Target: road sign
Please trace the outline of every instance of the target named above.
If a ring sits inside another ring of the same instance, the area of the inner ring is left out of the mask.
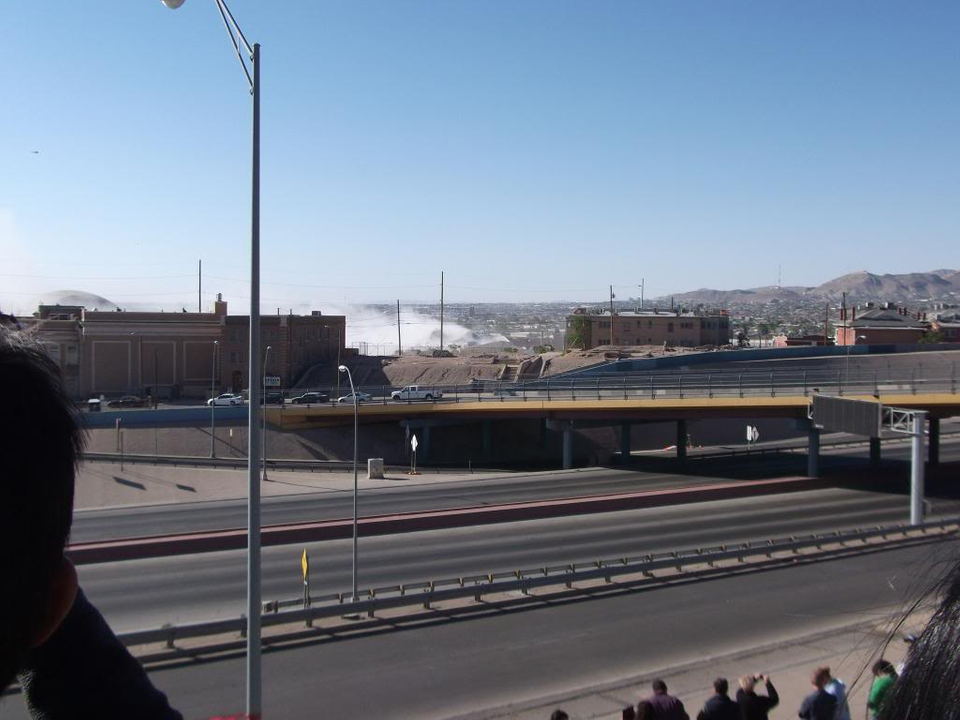
[[[303,577],[303,581],[305,584],[308,582],[309,568],[309,563],[308,554],[306,548],[304,548],[301,559],[301,564]]]
[[[829,432],[845,432],[857,435],[877,438],[881,436],[883,406],[878,402],[835,397],[816,394],[813,398],[811,416],[814,426]]]
[[[746,430],[746,438],[748,443],[754,443],[758,441],[760,435],[758,430],[755,426],[747,425]]]
[[[414,452],[416,452],[418,445],[418,441],[416,436],[415,433],[412,437],[411,442],[411,447]]]
[[[281,387],[281,378],[278,376],[264,376],[264,385],[267,387]]]

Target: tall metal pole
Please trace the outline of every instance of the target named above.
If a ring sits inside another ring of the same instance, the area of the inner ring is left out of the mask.
[[[441,285],[440,308],[440,349],[442,352],[444,345],[443,341],[444,319],[444,274],[442,270],[441,275]]]
[[[266,421],[266,400],[267,396],[266,383],[266,379],[270,353],[273,346],[267,346],[265,353],[263,372],[263,393],[262,397],[263,407],[262,438],[262,480],[268,481],[266,458],[267,460],[266,447],[267,432]]]
[[[912,441],[911,484],[911,504],[910,521],[913,526],[923,522],[924,510],[925,478],[924,469],[924,436],[927,411],[914,411],[913,416]]]
[[[338,369],[340,373],[346,372],[350,386],[353,399],[354,411],[354,445],[353,468],[353,541],[352,564],[352,602],[356,602],[358,598],[357,584],[358,580],[358,527],[357,523],[358,509],[357,501],[358,491],[358,400],[352,379],[352,374],[346,366],[341,365]]]
[[[248,420],[248,579],[247,618],[247,695],[246,710],[248,718],[260,720],[262,707],[261,678],[261,615],[260,478],[259,473],[260,391],[258,381],[260,373],[260,144],[260,44],[254,43],[252,57],[253,75],[252,90],[253,94],[251,252],[249,359],[249,380],[250,390]]]
[[[402,354],[401,325],[400,318],[400,301],[398,298],[397,303],[397,314],[398,336],[398,357],[403,355]]]
[[[202,313],[202,259],[198,259],[198,313]]]
[[[211,450],[210,455],[211,459],[215,459],[215,411],[216,405],[215,401],[216,395],[215,387],[216,371],[216,365],[218,346],[218,341],[214,341],[213,344],[211,380],[211,398],[210,402],[211,416]]]
[[[613,321],[614,313],[614,295],[612,285],[610,287],[610,339],[609,343],[612,347],[614,344],[614,319]]]

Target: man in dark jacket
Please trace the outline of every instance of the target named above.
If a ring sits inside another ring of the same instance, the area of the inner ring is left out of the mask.
[[[837,707],[837,701],[836,697],[826,692],[824,688],[829,679],[829,671],[825,672],[826,668],[820,668],[812,675],[811,682],[816,691],[804,698],[798,713],[799,717],[805,720],[834,720]]]
[[[744,676],[739,679],[740,688],[737,693],[736,699],[740,708],[742,720],[768,720],[769,711],[779,703],[779,696],[768,675],[762,675]],[[757,682],[764,681],[767,696],[757,695],[754,689]]]
[[[686,712],[682,703],[679,699],[667,693],[667,686],[663,680],[657,679],[652,683],[653,695],[646,699],[653,711],[653,718],[660,720],[689,720],[689,716]]]
[[[714,682],[715,695],[706,701],[704,707],[697,716],[697,720],[740,720],[741,715],[739,707],[728,695],[728,682],[726,678],[717,678]]]

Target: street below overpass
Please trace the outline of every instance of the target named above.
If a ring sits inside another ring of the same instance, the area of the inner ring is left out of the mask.
[[[806,474],[806,447],[793,441],[763,444],[764,455],[724,457],[725,448],[710,448],[693,452],[682,468],[663,454],[649,454],[626,468],[596,468],[556,472],[520,473],[437,482],[429,469],[419,477],[401,476],[392,487],[364,488],[365,480],[360,479],[359,516],[483,506],[705,485],[723,480],[752,479]],[[247,526],[245,499],[224,500],[82,510],[75,512],[71,543],[239,528]],[[324,521],[352,516],[352,491],[333,485],[320,492],[263,498],[262,525]],[[836,473],[852,467],[865,467],[868,453],[866,445],[832,447],[826,443],[821,450],[824,473]],[[895,439],[884,444],[885,467],[907,478],[909,474],[910,443]],[[941,461],[960,460],[960,435],[946,434],[941,439]],[[194,476],[204,472],[237,472],[175,468],[183,483],[197,484]],[[298,482],[298,473],[273,471],[270,475],[276,483]],[[108,476],[118,475],[116,463],[95,463],[96,470]],[[127,477],[136,480],[137,465],[128,466]],[[832,442],[856,440],[850,436],[833,436]]]
[[[906,600],[935,572],[939,561],[955,556],[957,542],[942,543],[711,579],[644,587],[615,586],[595,593],[571,591],[547,600],[481,605],[469,613],[432,612],[409,624],[360,620],[352,631],[318,632],[264,653],[264,717],[274,719],[324,717],[343,719],[377,717],[430,719],[495,714],[492,709],[562,694],[569,696],[618,680],[633,686],[632,699],[648,692],[650,678],[662,674],[671,682],[670,668],[699,663],[697,695],[705,698],[716,669],[706,659],[770,645],[866,620],[898,617]],[[239,713],[243,707],[244,659],[241,651],[195,661],[190,658],[151,670],[151,678],[190,719]],[[18,696],[0,698],[0,715],[11,720],[28,717]],[[683,543],[696,539],[698,520],[686,518],[689,535],[673,537]],[[701,511],[731,524],[735,519],[721,508]],[[754,506],[743,508],[744,516],[773,516]],[[733,672],[749,673],[771,669],[743,665]],[[859,641],[878,647],[880,639],[865,633]],[[644,525],[644,517],[623,518],[635,528]],[[783,707],[773,717],[790,717],[795,708]]]

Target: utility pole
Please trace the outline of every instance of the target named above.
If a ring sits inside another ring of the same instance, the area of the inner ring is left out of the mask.
[[[443,339],[444,302],[444,274],[442,270],[441,275],[441,285],[440,308],[440,350],[442,351],[444,346]]]
[[[202,259],[198,259],[198,313],[202,313]]]
[[[640,308],[642,313],[644,306],[644,278],[641,278],[640,288],[641,290],[641,303]]]
[[[402,354],[401,329],[400,316],[400,301],[398,298],[397,303],[397,315],[398,337],[398,357],[403,355]]]
[[[824,330],[823,328],[824,340],[824,347],[827,347],[828,343],[828,334],[829,312],[829,303],[825,303]]]
[[[615,296],[614,294],[612,284],[610,287],[610,336],[609,343],[612,347],[614,343],[614,300]]]

